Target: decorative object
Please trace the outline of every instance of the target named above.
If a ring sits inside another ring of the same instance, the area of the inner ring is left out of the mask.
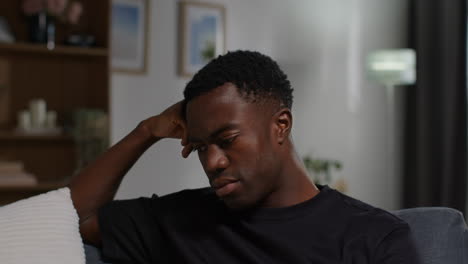
[[[386,90],[386,113],[388,121],[387,136],[387,178],[402,179],[401,172],[396,170],[400,167],[397,163],[400,156],[398,144],[401,144],[402,132],[395,127],[396,119],[395,113],[396,109],[395,94],[395,86],[400,85],[408,85],[416,83],[416,54],[414,50],[410,49],[396,49],[392,50],[378,50],[369,54],[367,58],[367,72],[370,78],[384,85]],[[389,186],[389,188],[400,188],[398,184],[397,186]]]
[[[53,17],[60,22],[72,24],[77,24],[79,21],[83,11],[83,6],[81,2],[74,0],[23,0],[22,9],[23,13],[27,16],[32,16],[44,13],[48,16]]]
[[[54,23],[52,18],[48,16],[46,12],[40,12],[40,13],[32,15],[28,17],[29,35],[29,40],[34,43],[47,43],[49,39],[47,38],[49,37],[53,37],[54,38],[49,40],[51,41],[55,41],[55,36],[50,35],[48,36],[47,31],[47,27],[51,27],[49,28],[55,27]]]
[[[147,65],[147,48],[149,21],[148,9],[150,9],[148,0],[113,0],[112,5],[112,12],[111,47],[112,53],[111,64],[114,71],[132,73],[145,73]]]
[[[65,40],[65,44],[70,46],[87,47],[91,47],[96,45],[96,41],[95,36],[88,34],[71,34],[67,36]]]
[[[5,18],[0,16],[0,42],[7,43],[12,43],[16,40],[15,39],[12,33],[9,25],[6,19]]]
[[[17,129],[21,131],[30,131],[32,126],[31,123],[31,115],[30,111],[24,110],[23,110],[18,113],[17,122]]]
[[[29,110],[31,118],[31,124],[33,128],[41,128],[45,127],[45,126],[47,107],[46,103],[44,99],[34,99],[29,102]]]
[[[225,52],[225,9],[222,5],[192,2],[181,2],[179,9],[179,70],[179,75],[186,76],[192,76],[209,61],[219,55]]]
[[[109,120],[108,116],[104,111],[96,109],[88,109],[84,108],[82,109],[78,109],[74,112],[73,120],[74,126],[73,133],[75,140],[77,149],[76,153],[77,161],[77,172],[83,168],[105,151],[109,146],[109,140],[108,136],[109,132]]]
[[[71,199],[69,188],[63,188],[56,190],[19,201],[0,207],[0,252],[0,263],[46,263],[51,264],[67,262],[69,264],[86,264],[83,243],[79,231],[79,219]]]
[[[29,186],[37,184],[37,180],[34,175],[26,171],[23,162],[19,161],[12,161],[4,160],[0,159],[0,186],[4,187],[7,186]]]
[[[10,86],[9,82],[10,76],[10,69],[9,62],[5,59],[0,58],[0,127],[5,126],[7,125],[9,117],[10,94]]]
[[[47,109],[47,104],[45,100],[41,98],[37,99],[34,99],[29,102],[29,109],[20,111],[17,117],[17,125],[16,132],[20,133],[29,134],[46,134],[44,135],[60,134],[62,131],[62,129],[56,125],[57,115],[57,111],[52,111]]]
[[[81,2],[68,0],[23,0],[22,9],[24,14],[28,17],[29,35],[30,41],[36,43],[47,43],[49,49],[53,49],[55,46],[56,23],[59,22],[73,24],[77,24],[81,16],[83,9]]]
[[[371,53],[367,59],[367,71],[371,79],[373,79],[387,86],[403,85],[414,84],[416,81],[416,55],[414,50],[410,49],[397,49],[393,50],[378,50]]]

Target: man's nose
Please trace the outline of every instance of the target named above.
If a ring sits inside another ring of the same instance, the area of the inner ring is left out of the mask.
[[[207,149],[204,155],[202,162],[205,172],[210,179],[211,179],[221,172],[229,166],[229,161],[223,150],[218,146],[214,144],[207,145]]]

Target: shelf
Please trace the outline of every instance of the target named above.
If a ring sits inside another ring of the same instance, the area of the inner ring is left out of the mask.
[[[43,182],[35,185],[27,186],[0,186],[0,206],[6,205],[22,199],[28,198],[43,193],[61,188],[67,185],[65,182]]]
[[[0,206],[6,204],[65,186],[83,162],[84,157],[92,156],[91,147],[94,142],[80,142],[74,135],[72,124],[75,110],[83,108],[97,109],[110,113],[110,69],[109,60],[111,56],[110,42],[111,0],[80,0],[84,11],[78,24],[72,26],[57,22],[55,30],[56,46],[50,51],[45,43],[37,43],[27,42],[30,38],[28,22],[21,10],[21,1],[9,0],[0,0],[0,17],[4,17],[16,39],[15,43],[0,43],[0,86],[8,86],[7,105],[0,100],[0,111],[5,114],[0,125],[0,160],[21,161],[24,165],[24,170],[36,177],[38,184],[29,186],[19,185],[14,186],[8,185],[6,180],[0,186]],[[34,130],[21,131],[16,129],[17,113],[27,108],[32,98],[43,98],[49,107],[57,112],[57,122],[62,130]],[[92,47],[70,46],[65,44],[66,39],[73,34],[92,35],[97,45]]]
[[[43,192],[60,188],[66,186],[66,182],[42,182],[35,185],[24,186],[20,185],[14,186],[2,186],[0,183],[0,192],[20,191],[37,192]]]
[[[94,48],[96,47],[88,48],[80,47],[64,46],[58,45],[52,50],[47,49],[46,44],[17,43],[12,44],[0,43],[0,51],[28,53],[44,54],[51,55],[60,55],[81,56],[104,57],[109,55],[108,49],[102,48]]]
[[[40,141],[70,141],[70,142],[74,140],[72,136],[71,135],[63,134],[31,134],[17,133],[13,131],[0,131],[0,141],[12,140],[15,141],[21,140]]]

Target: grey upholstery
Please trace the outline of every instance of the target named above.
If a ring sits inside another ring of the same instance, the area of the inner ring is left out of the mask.
[[[86,264],[105,264],[109,262],[103,262],[101,259],[101,254],[98,248],[95,247],[91,245],[85,244],[84,247],[85,248]]]
[[[394,211],[393,213],[407,222],[411,227],[415,242],[422,259],[422,264],[468,264],[468,230],[462,214],[458,211],[450,208],[434,207],[417,208]],[[85,245],[86,259],[86,263],[91,264],[100,264],[105,263],[100,260],[100,253],[98,249],[89,245]]]
[[[454,209],[439,207],[430,207],[424,208],[420,208],[406,209],[393,212],[396,215],[404,220],[410,225],[415,242],[422,260],[422,264],[468,264],[468,230],[465,222],[462,213]]]

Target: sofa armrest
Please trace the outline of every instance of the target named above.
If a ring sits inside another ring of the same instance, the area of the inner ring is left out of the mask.
[[[410,225],[415,243],[421,257],[422,263],[441,264],[464,264],[468,263],[468,230],[465,222],[462,213],[454,209],[442,207],[421,207],[419,208],[405,209],[392,212],[404,220]]]
[[[111,263],[107,262],[102,261],[102,259],[100,249],[94,246],[88,244],[84,244],[85,253],[86,259],[86,264],[109,264]]]

